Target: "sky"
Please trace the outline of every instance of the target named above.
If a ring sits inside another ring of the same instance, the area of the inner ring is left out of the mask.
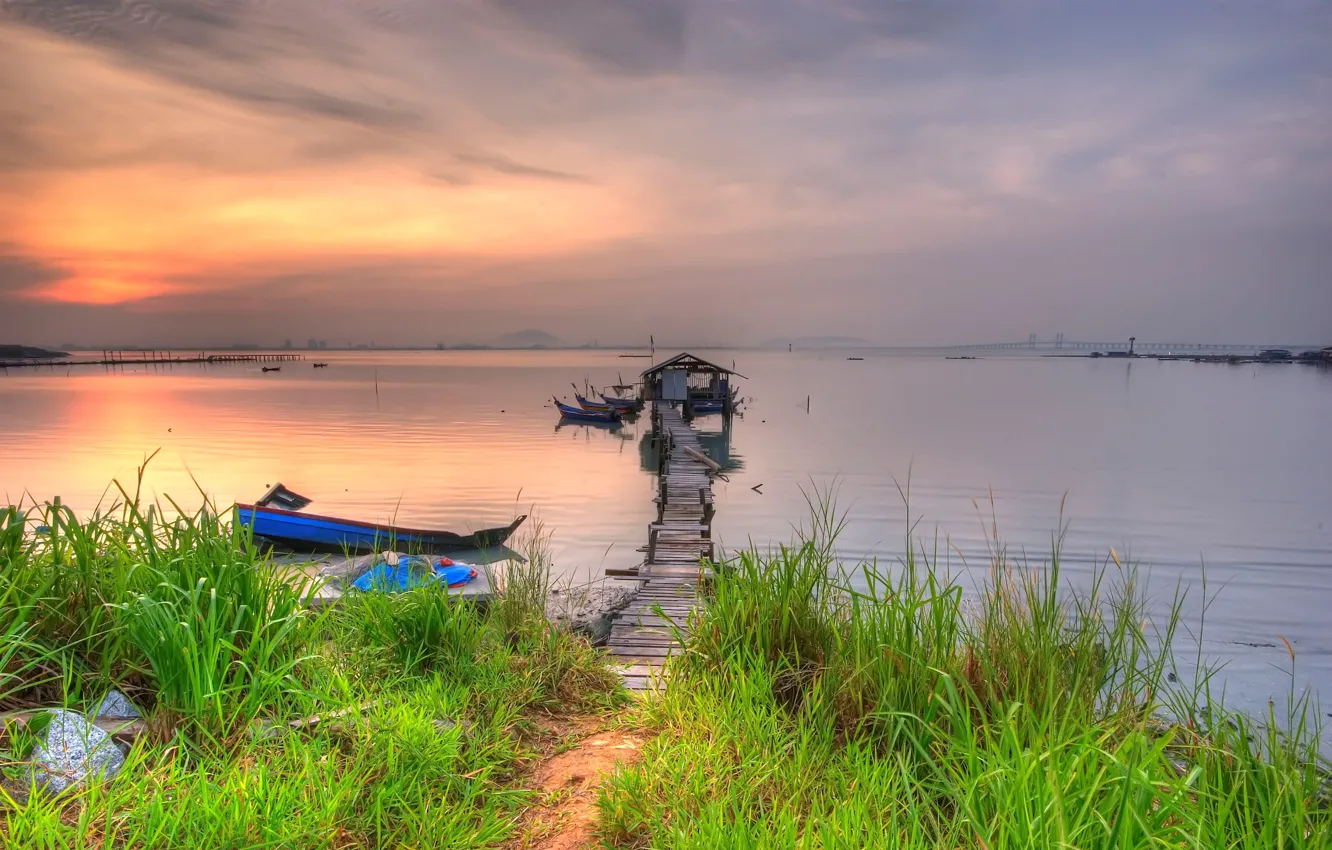
[[[535,327],[569,342],[748,345],[783,337],[852,336],[888,346],[1000,341],[1064,333],[1069,339],[1332,344],[1332,4],[1322,0],[374,0],[0,0],[0,343],[183,347],[308,340],[413,345],[476,343]]]

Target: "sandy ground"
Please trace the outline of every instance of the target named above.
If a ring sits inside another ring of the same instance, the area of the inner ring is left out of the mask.
[[[595,806],[596,792],[602,781],[620,764],[633,764],[640,758],[643,741],[629,732],[619,730],[599,731],[593,724],[573,733],[582,736],[573,747],[542,762],[533,773],[532,786],[543,793],[542,803],[528,812],[524,836],[512,846],[529,850],[570,850],[596,846],[597,811]]]

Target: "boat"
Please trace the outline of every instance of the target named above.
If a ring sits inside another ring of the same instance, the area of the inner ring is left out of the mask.
[[[580,409],[584,411],[597,412],[609,412],[618,410],[613,405],[607,402],[598,402],[590,400],[575,392],[575,398],[578,403]]]
[[[328,363],[317,362],[312,364],[314,368],[328,368]]]
[[[643,405],[642,401],[638,399],[630,399],[608,396],[603,393],[597,394],[602,398],[603,402],[622,414],[629,413],[635,413],[642,409]]]
[[[620,421],[620,414],[607,406],[605,410],[588,410],[564,404],[557,397],[554,402],[563,419],[576,422],[601,423],[615,423]]]
[[[691,401],[691,409],[694,414],[702,414],[723,412],[725,408],[725,399],[695,399]]]
[[[289,510],[300,510],[312,503],[311,499],[287,488],[279,482],[271,487],[255,504],[262,507],[277,507]]]
[[[343,552],[366,553],[388,550],[432,554],[489,548],[503,544],[527,518],[519,515],[509,526],[486,529],[465,535],[447,531],[418,529],[304,513],[300,509],[311,502],[278,484],[256,504],[237,504],[234,509],[237,523],[249,528],[255,537],[282,548],[300,552]]]
[[[268,372],[273,372],[280,371],[281,367],[261,367],[263,372],[267,373]]]

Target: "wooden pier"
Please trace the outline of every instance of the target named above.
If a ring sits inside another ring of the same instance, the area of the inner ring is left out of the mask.
[[[652,425],[659,443],[659,460],[656,521],[648,526],[643,564],[633,569],[607,569],[608,576],[641,583],[635,599],[613,619],[607,650],[618,660],[625,685],[629,690],[648,690],[654,688],[654,677],[665,659],[682,651],[678,637],[687,630],[689,614],[695,608],[700,584],[711,576],[711,568],[704,564],[716,556],[711,530],[714,511],[711,479],[718,466],[704,454],[696,432],[683,420],[679,409],[661,401],[653,402]]]

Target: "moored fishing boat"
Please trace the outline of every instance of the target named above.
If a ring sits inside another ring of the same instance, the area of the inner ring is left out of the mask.
[[[627,413],[634,413],[640,411],[643,406],[643,402],[639,399],[629,399],[612,396],[608,396],[603,393],[598,393],[603,402],[622,414]]]
[[[507,526],[485,529],[466,535],[442,530],[418,529],[304,513],[299,509],[310,502],[278,485],[256,504],[236,504],[235,513],[237,523],[249,527],[255,537],[297,552],[350,552],[361,553],[395,550],[428,554],[489,548],[503,544],[525,520],[526,516],[520,516]],[[272,498],[275,490],[296,498]]]
[[[557,397],[553,402],[563,418],[569,421],[606,424],[620,422],[620,416],[618,412],[606,405],[604,410],[590,410],[561,403]]]
[[[724,399],[693,399],[690,403],[693,414],[703,414],[723,412],[725,408],[726,403]]]
[[[608,402],[599,402],[590,400],[575,392],[575,398],[580,408],[585,411],[594,412],[612,412],[618,409]]]

